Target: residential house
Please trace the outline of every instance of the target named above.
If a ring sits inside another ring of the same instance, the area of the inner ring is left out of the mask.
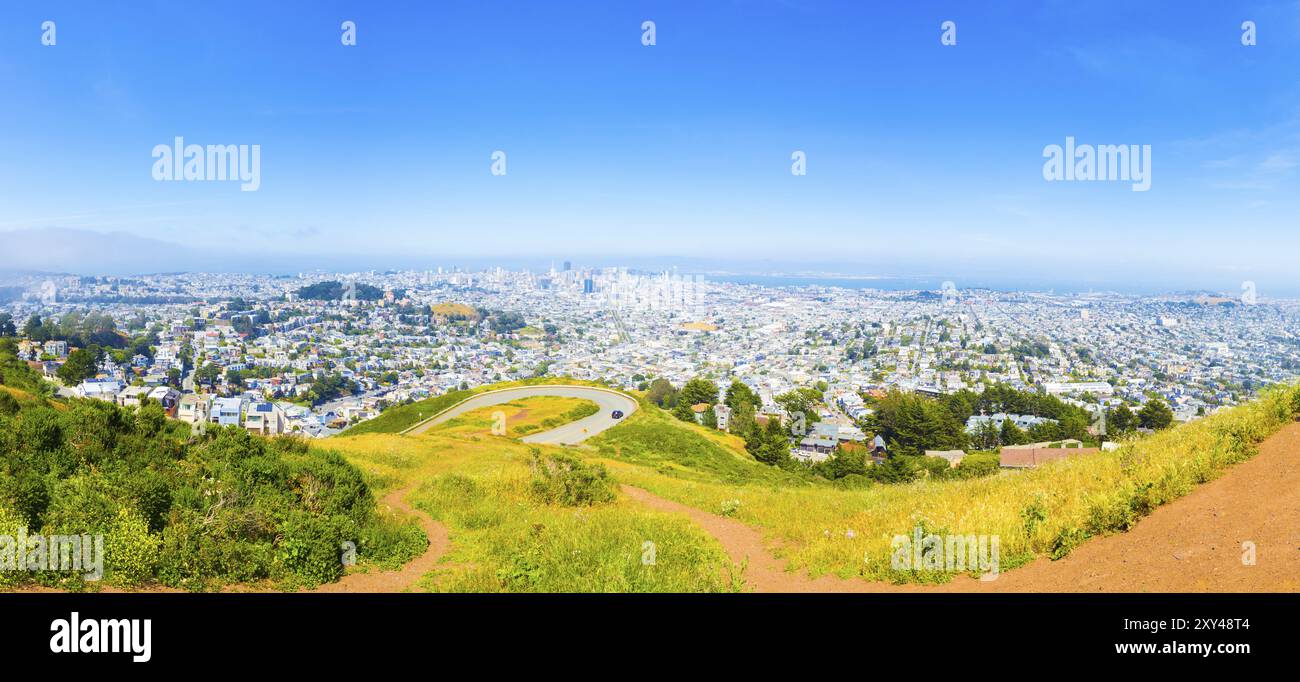
[[[62,358],[67,356],[68,352],[68,345],[66,341],[60,340],[51,340],[45,342],[43,346],[44,354],[57,358]]]
[[[717,429],[724,431],[729,431],[729,422],[731,414],[731,408],[721,403],[714,406],[714,411],[717,423]]]
[[[122,388],[119,382],[108,379],[86,379],[73,390],[79,397],[103,400],[111,402],[115,402],[116,397]]]
[[[206,394],[187,394],[180,398],[177,411],[177,419],[192,424],[207,422],[210,418],[211,408],[211,398]]]
[[[121,407],[138,408],[142,400],[148,396],[150,389],[144,386],[129,386],[118,393],[117,398],[117,402]]]
[[[149,398],[159,403],[169,415],[175,415],[178,403],[180,399],[181,395],[177,390],[169,386],[157,386],[150,391],[148,395]]]
[[[211,413],[212,422],[225,426],[240,426],[245,400],[239,397],[228,397],[226,398],[217,398],[213,403]]]
[[[244,426],[249,432],[265,436],[279,435],[285,432],[285,423],[284,414],[274,404],[265,402],[258,402],[250,405],[247,412]]]

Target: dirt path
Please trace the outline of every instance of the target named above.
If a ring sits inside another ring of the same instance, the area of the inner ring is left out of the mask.
[[[363,593],[402,592],[412,587],[426,573],[432,569],[440,557],[450,549],[449,533],[445,525],[431,518],[424,512],[409,505],[404,498],[417,486],[414,484],[390,493],[381,499],[381,503],[403,514],[416,516],[421,528],[429,539],[429,546],[423,554],[394,571],[384,571],[372,570],[367,573],[352,573],[344,576],[337,582],[323,585],[312,591],[324,593]]]
[[[895,585],[824,576],[812,581],[804,573],[785,571],[785,561],[774,558],[758,531],[738,521],[676,503],[631,486],[623,486],[624,493],[653,509],[684,514],[719,541],[734,564],[748,559],[746,583],[756,592],[882,592],[886,591],[981,592],[1187,592],[1300,591],[1300,424],[1291,424],[1261,444],[1260,453],[1180,499],[1159,508],[1127,532],[1090,540],[1059,562],[1042,558],[988,582],[962,577],[942,586]],[[1256,565],[1243,565],[1244,542],[1255,543]]]
[[[743,576],[747,585],[755,592],[827,592],[870,591],[871,583],[838,579],[832,576],[824,576],[812,581],[802,573],[785,571],[785,561],[774,557],[768,550],[759,531],[739,521],[693,508],[655,495],[643,489],[623,484],[622,491],[630,497],[648,507],[660,511],[685,514],[697,525],[718,540],[733,564],[740,565],[747,562]]]

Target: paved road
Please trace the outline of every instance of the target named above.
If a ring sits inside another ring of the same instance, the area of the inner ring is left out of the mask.
[[[578,443],[615,425],[621,421],[612,418],[611,413],[615,410],[622,410],[625,419],[637,409],[638,403],[627,395],[610,390],[583,386],[549,385],[539,385],[497,390],[476,395],[419,424],[405,433],[418,434],[467,412],[524,398],[543,396],[566,397],[589,400],[597,404],[600,409],[597,413],[544,432],[532,434],[520,440],[531,443],[569,445]]]

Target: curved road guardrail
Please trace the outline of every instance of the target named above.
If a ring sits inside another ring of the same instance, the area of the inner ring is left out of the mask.
[[[587,386],[565,385],[534,385],[494,390],[477,394],[459,402],[437,414],[416,424],[399,433],[406,435],[420,434],[435,426],[472,410],[510,402],[522,398],[546,396],[579,398],[589,400],[597,404],[599,411],[594,414],[544,432],[528,435],[520,440],[530,443],[567,445],[576,444],[619,423],[622,419],[614,419],[611,415],[614,410],[622,410],[625,419],[638,409],[637,400],[625,394],[611,389]]]

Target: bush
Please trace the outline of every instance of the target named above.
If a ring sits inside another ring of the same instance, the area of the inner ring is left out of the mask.
[[[1000,469],[1000,457],[998,453],[977,453],[966,455],[950,473],[954,478],[975,478],[992,475],[998,473]]]
[[[615,497],[614,484],[603,465],[588,464],[568,455],[556,454],[544,456],[534,448],[533,453],[531,492],[536,499],[546,504],[558,504],[566,506],[589,506],[611,502]]]
[[[30,574],[18,565],[15,553],[11,552],[0,552],[0,587],[10,587],[24,583],[30,579]],[[0,536],[6,536],[10,538],[16,538],[21,532],[25,533],[29,526],[20,513],[0,505]],[[5,561],[13,561],[12,565],[5,563]]]
[[[413,559],[423,553],[429,545],[429,539],[417,524],[387,521],[369,525],[362,529],[357,545],[357,560],[372,561],[383,568],[395,568]]]
[[[6,391],[0,391],[0,415],[5,415],[10,416],[16,414],[19,410],[19,405],[17,400],[11,394]]]
[[[344,537],[337,523],[303,512],[294,512],[279,526],[283,536],[276,546],[276,561],[290,573],[313,585],[338,580],[343,574],[342,555],[342,544]]]
[[[237,428],[214,428],[203,438],[191,439],[186,428],[166,419],[159,405],[151,401],[135,412],[102,401],[72,400],[53,409],[40,401],[19,401],[16,415],[0,414],[0,506],[32,530],[53,534],[104,534],[106,580],[129,587],[154,581],[190,590],[214,589],[225,583],[270,580],[317,583],[335,579],[341,574],[340,545],[345,538],[357,542],[361,556],[391,563],[416,556],[427,543],[418,526],[387,521],[376,514],[374,498],[360,471],[336,454],[311,450],[300,439],[262,439]],[[78,588],[64,577],[39,574],[28,579],[66,589]]]
[[[122,508],[105,538],[104,551],[104,563],[107,576],[117,585],[127,587],[138,585],[152,578],[154,569],[157,563],[160,538],[149,533],[148,524],[140,515]]]

